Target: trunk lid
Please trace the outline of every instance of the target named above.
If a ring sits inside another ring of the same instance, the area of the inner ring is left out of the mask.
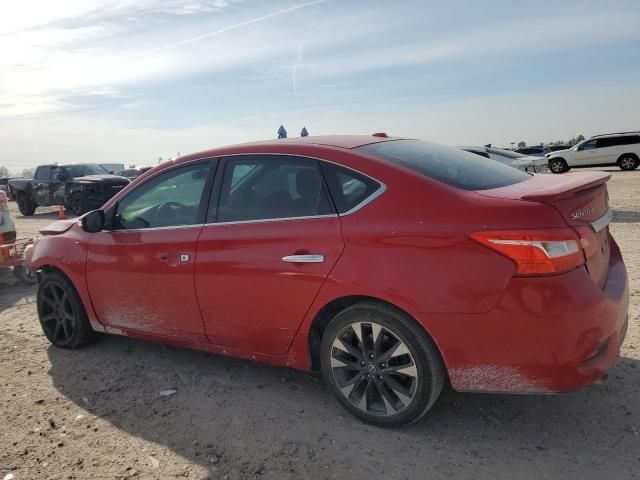
[[[575,229],[580,235],[585,255],[586,266],[591,277],[595,283],[602,287],[607,277],[610,253],[609,224],[611,216],[608,204],[608,194],[606,184],[611,175],[604,172],[577,172],[558,175],[535,175],[530,180],[504,187],[476,192],[486,196],[538,202],[551,205],[562,215],[567,224]]]

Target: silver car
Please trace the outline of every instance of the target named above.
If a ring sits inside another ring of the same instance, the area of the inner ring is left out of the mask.
[[[459,148],[466,151],[491,159],[520,170],[531,173],[548,173],[547,161],[546,157],[528,156],[524,155],[508,150],[485,146],[485,147],[464,146]]]

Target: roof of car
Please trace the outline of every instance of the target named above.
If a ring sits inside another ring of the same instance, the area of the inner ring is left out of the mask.
[[[351,149],[374,143],[403,139],[398,137],[389,137],[384,134],[376,134],[374,135],[345,135],[313,136],[279,139],[275,139],[234,145],[198,152],[184,156],[173,161],[177,163],[190,160],[209,157],[219,156],[232,153],[251,153],[263,149],[269,152],[274,152],[280,147],[285,146],[289,147],[296,146],[323,146],[335,148]]]
[[[595,135],[589,138],[597,138],[613,136],[637,135],[640,134],[640,131],[630,131],[626,132],[623,132],[611,133]]]

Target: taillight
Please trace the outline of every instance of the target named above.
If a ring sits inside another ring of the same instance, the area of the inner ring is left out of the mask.
[[[562,228],[552,228],[539,230],[491,231],[482,231],[471,233],[471,238],[514,261],[517,267],[516,275],[524,275],[556,274],[571,270],[583,264],[584,258],[579,238],[574,230]]]
[[[2,210],[8,209],[8,200],[6,195],[4,192],[0,192],[0,209],[4,209]]]

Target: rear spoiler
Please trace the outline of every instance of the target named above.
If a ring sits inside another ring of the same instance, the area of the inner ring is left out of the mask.
[[[543,202],[551,202],[573,196],[580,191],[587,190],[607,182],[611,178],[611,173],[601,172],[581,172],[577,173],[568,173],[557,176],[558,180],[546,185],[541,185],[540,189],[532,193],[525,194],[520,197],[524,200]]]

